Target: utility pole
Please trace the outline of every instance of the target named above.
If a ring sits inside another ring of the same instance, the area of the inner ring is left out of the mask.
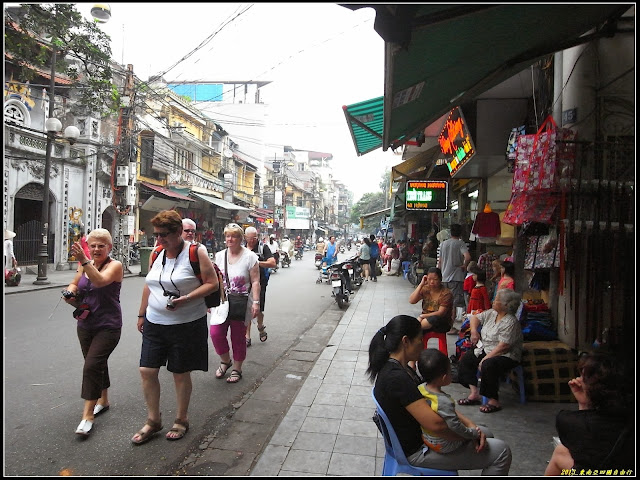
[[[133,65],[128,64],[124,88],[123,105],[120,110],[116,154],[116,172],[112,172],[113,206],[119,215],[116,235],[114,236],[115,258],[121,261],[126,271],[130,274],[129,265],[129,243],[128,236],[134,234],[135,220],[133,214],[137,196],[135,187],[137,170],[136,165],[136,160],[133,156],[134,146],[134,98],[135,94],[134,83]]]

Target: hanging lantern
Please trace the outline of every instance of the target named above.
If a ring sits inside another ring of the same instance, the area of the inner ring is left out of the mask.
[[[106,23],[111,17],[111,9],[109,4],[94,4],[91,10],[91,14],[97,23]]]

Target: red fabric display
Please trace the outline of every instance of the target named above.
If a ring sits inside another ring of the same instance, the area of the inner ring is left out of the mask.
[[[512,225],[521,225],[526,222],[536,222],[546,224],[553,224],[552,218],[559,201],[559,196],[546,192],[523,192],[521,193],[513,193],[505,214],[503,220],[504,223]]]
[[[472,232],[479,237],[499,237],[501,232],[499,214],[495,212],[486,213],[482,212],[478,212],[472,228]]]
[[[517,137],[515,168],[512,187],[512,192],[516,193],[528,191],[547,191],[560,189],[560,178],[569,179],[572,174],[575,157],[575,144],[562,142],[575,140],[576,134],[572,129],[558,128],[550,114],[545,120],[536,134],[522,135]]]

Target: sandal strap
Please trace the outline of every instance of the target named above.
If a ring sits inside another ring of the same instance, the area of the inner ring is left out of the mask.
[[[153,429],[159,430],[163,428],[161,420],[157,422],[147,418],[145,425],[147,425],[151,427]]]

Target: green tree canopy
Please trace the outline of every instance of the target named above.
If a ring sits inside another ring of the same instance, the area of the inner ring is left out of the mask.
[[[113,72],[110,65],[111,49],[109,36],[100,30],[96,24],[85,19],[73,3],[35,4],[21,4],[19,8],[5,8],[5,51],[10,53],[16,69],[16,75],[20,81],[30,81],[38,75],[34,67],[49,70],[51,63],[51,48],[57,48],[56,72],[65,75],[70,78],[80,97],[80,106],[86,113],[95,112],[104,114],[119,108],[119,94],[113,83]]]

